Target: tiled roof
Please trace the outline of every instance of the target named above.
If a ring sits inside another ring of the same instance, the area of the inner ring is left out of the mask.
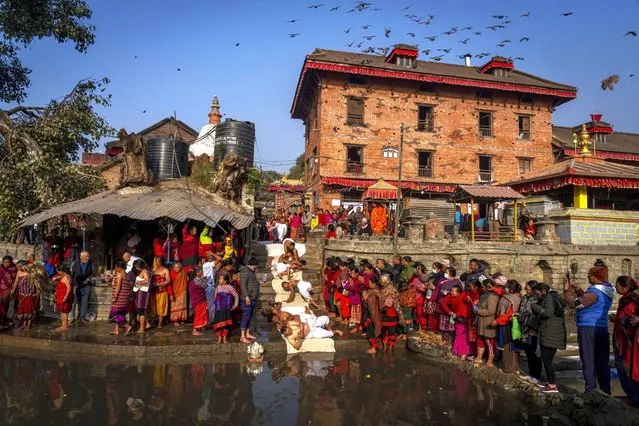
[[[476,80],[489,81],[499,83],[508,83],[571,91],[577,91],[576,87],[555,82],[516,70],[511,71],[507,78],[495,76],[491,74],[480,74],[477,67],[468,67],[464,65],[416,60],[415,68],[402,68],[394,64],[386,63],[384,56],[367,54],[319,49],[316,49],[312,54],[307,56],[307,60],[357,65],[364,65],[371,68],[381,68],[396,71],[405,71],[414,73],[466,78]]]
[[[595,149],[599,151],[639,154],[639,134],[633,133],[614,132],[606,135],[606,142],[597,144]],[[553,137],[556,143],[562,145],[566,148],[573,149],[572,135],[574,131],[573,128],[560,126],[553,126]]]
[[[632,166],[606,161],[592,157],[575,157],[563,161],[534,172],[528,173],[522,176],[520,180],[509,182],[511,185],[563,176],[577,176],[597,178],[632,179],[639,179],[639,167]]]
[[[472,197],[478,199],[509,200],[512,199],[520,199],[525,197],[508,186],[491,186],[469,185],[460,185],[455,193],[451,198],[456,201],[466,200]]]

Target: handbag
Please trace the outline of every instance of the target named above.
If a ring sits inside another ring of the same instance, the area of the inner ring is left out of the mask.
[[[517,317],[513,317],[512,319],[511,338],[513,341],[520,340],[522,335],[522,332],[519,321]]]
[[[541,320],[537,317],[531,314],[529,314],[523,317],[523,330],[527,330],[525,331],[531,330],[537,332],[539,331],[541,324]]]

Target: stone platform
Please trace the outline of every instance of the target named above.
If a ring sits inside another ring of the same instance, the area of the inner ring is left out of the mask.
[[[72,324],[69,331],[65,333],[54,331],[61,323],[49,318],[42,318],[29,332],[10,330],[0,333],[0,353],[7,355],[22,355],[31,351],[40,352],[46,351],[52,357],[80,359],[86,356],[97,357],[109,357],[114,363],[141,364],[170,360],[173,362],[192,357],[204,358],[213,361],[219,358],[246,359],[247,345],[239,342],[239,328],[232,329],[228,344],[216,344],[214,331],[210,328],[206,328],[202,336],[193,336],[190,323],[177,327],[170,324],[161,329],[153,328],[142,335],[133,332],[128,336],[116,336],[110,335],[113,325],[105,321],[95,321],[84,324]],[[252,333],[258,337],[257,341],[264,346],[266,356],[273,354],[286,355],[286,344],[273,324],[257,313],[254,320]],[[335,336],[335,348],[338,353],[354,351],[362,352],[369,348],[367,340],[358,334],[353,334],[340,325],[341,329],[345,332],[343,337]]]

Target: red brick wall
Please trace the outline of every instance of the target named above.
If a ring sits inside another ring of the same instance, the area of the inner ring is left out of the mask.
[[[321,78],[320,92],[305,121],[307,126],[306,159],[317,146],[319,158],[314,175],[307,170],[306,181],[313,191],[323,191],[319,176],[344,176],[357,178],[397,180],[399,159],[382,158],[382,146],[399,147],[401,121],[406,125],[403,158],[403,179],[412,181],[471,184],[478,182],[478,155],[492,155],[493,182],[505,182],[518,178],[518,157],[533,159],[532,170],[538,170],[553,163],[551,144],[552,134],[552,114],[549,107],[550,99],[536,96],[533,105],[519,105],[517,93],[494,92],[493,101],[477,100],[477,90],[441,86],[438,93],[420,92],[418,83],[379,79],[369,79],[366,85],[351,84],[344,75],[325,72]],[[346,125],[346,109],[347,95],[365,98],[364,127]],[[359,174],[346,172],[346,144],[364,145],[364,172]],[[418,104],[434,105],[434,132],[422,132],[417,130]],[[434,151],[433,178],[419,178],[417,153],[420,149]],[[478,116],[480,111],[493,111],[493,137],[479,137]],[[518,140],[518,114],[532,116],[531,140]],[[321,206],[330,207],[330,198],[340,198],[338,194],[321,194]],[[319,103],[318,125],[314,125],[314,107]]]
[[[175,125],[170,122],[167,122],[161,126],[149,132],[144,134],[144,139],[147,140],[151,138],[165,136],[173,136],[177,133],[178,138],[183,140],[185,142],[190,142],[196,139],[198,135],[193,135],[184,129],[179,126]]]

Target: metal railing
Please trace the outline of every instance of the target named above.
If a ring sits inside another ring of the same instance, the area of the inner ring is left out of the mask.
[[[425,120],[419,120],[418,123],[418,131],[425,131],[432,132],[434,129],[434,127],[432,119],[427,119]]]
[[[350,173],[363,173],[363,163],[361,162],[347,161],[347,167],[346,171]]]
[[[479,182],[492,182],[492,171],[486,170],[481,170],[480,169],[478,178]]]
[[[480,136],[487,137],[492,137],[492,127],[490,126],[479,126],[479,132]]]
[[[427,178],[433,177],[433,170],[431,166],[428,166],[424,167],[420,166],[418,169],[418,176],[421,177],[429,177]]]

